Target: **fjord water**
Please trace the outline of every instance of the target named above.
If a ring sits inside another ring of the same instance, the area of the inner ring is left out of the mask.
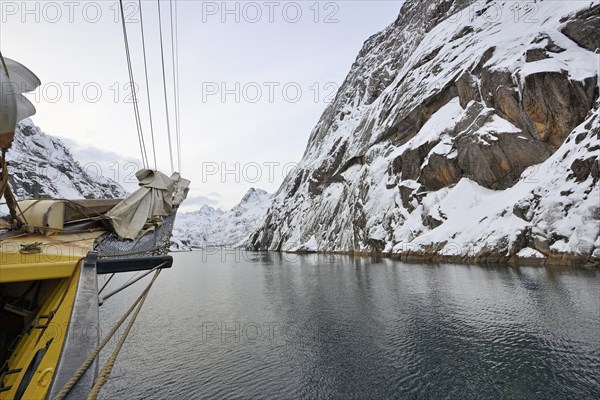
[[[175,254],[175,267],[162,271],[101,395],[105,399],[293,399],[300,398],[349,399],[420,398],[495,399],[506,398],[600,398],[600,272],[591,270],[529,267],[487,267],[452,265],[418,265],[383,259],[314,255],[286,255],[217,250]],[[134,289],[116,295],[101,307],[102,329],[106,332],[134,300],[145,284],[137,283]],[[115,287],[129,279],[131,274],[113,279],[109,286]]]

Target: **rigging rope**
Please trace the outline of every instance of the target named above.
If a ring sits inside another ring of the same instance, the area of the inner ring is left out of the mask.
[[[5,62],[4,58],[1,52],[0,53],[0,60],[3,68],[8,78],[10,78],[8,69]]]
[[[152,145],[154,164],[155,170],[157,170],[157,163],[155,143],[155,138],[153,126],[152,107],[151,109],[150,93],[148,73],[146,51],[144,29],[143,22],[142,9],[142,5],[141,0],[138,0],[140,19],[141,34],[143,53],[144,66],[147,97],[149,118],[150,124],[151,135]]]
[[[126,330],[119,343],[124,342],[138,314],[148,293],[161,271],[159,268],[155,274],[151,281],[148,285],[132,305],[116,324],[112,328],[69,380],[52,400],[63,400],[69,393],[83,375],[92,364],[100,352],[106,345],[133,311],[136,309],[136,312]],[[106,379],[110,373],[105,370],[106,366],[102,370],[102,374],[106,374]],[[119,348],[114,350],[118,354]],[[114,351],[112,355],[116,359]],[[97,390],[99,393],[101,386]],[[99,378],[95,383],[98,383]],[[94,383],[94,388],[97,386]],[[110,367],[112,370],[112,365]]]
[[[178,134],[179,152],[178,156],[181,161],[181,142],[182,144],[181,136],[181,132],[180,103],[181,105],[180,98],[179,71],[179,45],[178,22],[178,4],[175,0],[174,4],[175,10],[175,39],[176,59],[177,81],[176,80],[177,92],[178,113],[177,116],[179,129]],[[180,164],[179,171],[181,174],[182,168]]]
[[[113,278],[114,278],[115,274],[116,273],[112,273],[109,278],[105,281],[101,289],[99,290],[98,295],[100,295],[104,290]]]
[[[20,221],[18,218],[17,209],[20,213],[26,225],[27,223],[26,217],[22,215],[22,211],[11,190],[8,180],[8,167],[6,159],[6,149],[2,149],[0,153],[0,167],[2,171],[1,175],[2,177],[0,183],[0,199],[3,195],[6,200],[6,204],[8,208],[11,219],[11,223],[16,224],[19,228],[21,225]]]
[[[8,187],[8,171],[7,164],[5,160],[5,150],[1,150],[3,151],[0,154],[0,167],[1,171],[0,190],[0,199],[3,197],[6,187]]]
[[[113,352],[101,370],[98,377],[95,382],[90,393],[87,398],[87,400],[93,400],[97,399],[101,389],[107,381],[113,368],[119,353],[133,326],[140,312],[147,297],[150,288],[162,270],[158,269],[148,287],[148,289],[144,291],[140,297],[140,302],[129,322],[123,334],[120,338]]]
[[[179,92],[179,77],[178,54],[177,27],[177,5],[175,2],[175,11],[173,11],[173,0],[170,0],[171,30],[171,45],[172,55],[173,77],[174,102],[175,106],[175,116],[176,138],[176,148],[178,164],[178,172],[181,173],[181,149],[180,126]]]
[[[173,155],[171,133],[170,128],[169,111],[167,94],[166,75],[165,71],[164,48],[163,44],[162,23],[160,1],[161,0],[157,0],[159,24],[160,45],[161,53],[162,73],[163,81],[164,97],[166,117],[167,128],[169,149],[170,162],[171,168],[171,172],[174,172],[174,168]]]
[[[99,301],[100,306],[104,304],[108,299],[121,292],[153,272],[164,267],[168,263],[164,262],[145,272],[141,276],[137,276],[143,271],[139,271],[118,288],[113,290],[109,293],[101,298]]]
[[[134,112],[138,134],[138,138],[143,164],[146,169],[148,166],[148,161],[142,128],[138,105],[134,78],[130,52],[125,19],[123,0],[119,0],[122,26],[128,68],[131,92],[134,108]]]
[[[9,191],[10,189],[8,185],[8,172],[6,160],[6,149],[2,149],[0,155],[0,167],[2,171],[1,175],[0,188],[0,199],[5,195],[5,191]],[[5,59],[0,51],[0,62],[3,69],[8,79],[10,79],[9,72],[5,62]],[[13,218],[16,212],[11,201],[9,200],[10,194],[6,196],[7,204],[11,215]]]

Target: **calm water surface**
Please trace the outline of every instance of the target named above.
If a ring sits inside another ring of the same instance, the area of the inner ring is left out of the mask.
[[[109,381],[103,390],[103,399],[294,399],[298,398],[367,399],[402,398],[443,399],[600,398],[600,272],[571,269],[518,268],[406,264],[390,260],[312,255],[303,256],[233,252],[214,254],[196,252],[175,254],[175,267],[162,273],[149,295],[135,328],[122,351]],[[138,283],[130,290],[113,297],[100,310],[105,332],[122,314],[145,285]],[[132,276],[128,274],[114,279],[110,286],[115,287]]]

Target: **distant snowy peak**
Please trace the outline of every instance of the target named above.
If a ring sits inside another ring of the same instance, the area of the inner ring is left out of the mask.
[[[205,204],[203,205],[202,205],[200,209],[185,214],[201,217],[212,217],[216,215],[220,215],[224,213],[224,211],[219,208],[215,208]]]
[[[242,206],[246,204],[255,203],[264,203],[265,199],[271,196],[270,194],[265,191],[261,189],[254,188],[250,188],[243,197],[239,204],[236,207]]]
[[[251,234],[264,222],[264,218],[272,200],[272,195],[261,189],[250,188],[238,204],[228,211],[224,211],[204,204],[200,209],[192,212],[178,214],[174,230],[174,236],[175,242],[186,248],[204,248],[213,246],[236,247],[242,247],[246,245]]]
[[[28,118],[18,123],[13,144],[7,153],[10,174],[9,181],[18,199],[47,197],[75,199],[82,198],[124,198],[128,193],[116,182],[102,176],[93,176],[84,170],[61,140],[45,133]]]
[[[255,218],[260,218],[264,217],[265,211],[265,205],[270,205],[271,203],[272,195],[261,189],[250,188],[237,205],[230,210],[230,212],[240,216],[244,215],[247,218],[251,216]]]

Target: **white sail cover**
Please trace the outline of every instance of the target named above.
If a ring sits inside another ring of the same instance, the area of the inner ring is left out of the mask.
[[[182,178],[177,172],[170,177],[160,172],[147,169],[142,169],[136,173],[140,188],[121,202],[106,214],[110,221],[115,233],[122,239],[135,239],[144,233],[152,230],[161,225],[163,217],[170,215],[186,196],[189,189],[190,181]]]
[[[19,63],[8,58],[4,58],[5,63],[0,62],[0,143],[11,140],[18,122],[35,114],[35,107],[21,94],[35,90],[41,83],[38,77],[26,67]],[[6,139],[10,134],[10,140]],[[4,141],[2,136],[5,136]]]

